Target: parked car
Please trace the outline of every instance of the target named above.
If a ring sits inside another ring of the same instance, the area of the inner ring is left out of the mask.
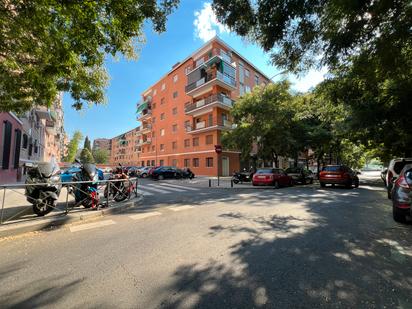
[[[313,173],[309,170],[299,167],[295,167],[297,168],[289,168],[284,171],[288,174],[288,175],[292,177],[293,181],[296,183],[306,184],[308,183],[313,184],[314,177]]]
[[[398,222],[404,222],[407,215],[411,215],[412,191],[412,164],[406,164],[398,176],[392,177],[392,183],[393,183],[391,195],[392,196],[393,214],[393,219]]]
[[[164,179],[177,178],[181,178],[182,176],[180,172],[174,167],[168,166],[163,166],[158,168],[153,171],[151,177],[154,179],[162,180]]]
[[[412,158],[396,158],[391,160],[389,164],[388,169],[386,176],[387,193],[388,199],[391,199],[391,194],[393,185],[392,178],[395,177],[399,177],[400,172],[401,172],[405,165],[410,164],[412,164]]]
[[[160,166],[153,166],[155,167],[151,167],[148,171],[148,177],[151,177],[155,169],[156,170],[158,168],[162,167]]]
[[[196,176],[195,175],[190,169],[191,168],[184,168],[182,169],[178,169],[178,171],[181,175],[182,178],[187,178],[192,179]]]
[[[153,168],[151,167],[142,167],[138,169],[138,177],[145,178],[149,176],[149,171]]]
[[[354,171],[348,167],[344,165],[329,165],[324,167],[323,167],[319,174],[319,178],[320,186],[324,188],[327,184],[336,185],[343,185],[350,189],[352,186],[359,187],[359,179],[357,175],[359,173]]]
[[[293,181],[292,177],[287,175],[283,169],[275,168],[266,168],[264,169],[258,169],[253,176],[252,181],[253,186],[266,185],[272,185],[276,188],[283,186],[293,186]]]
[[[128,173],[126,174],[130,177],[137,177],[139,173],[139,168],[135,166],[130,166],[132,167],[128,167],[127,170]]]

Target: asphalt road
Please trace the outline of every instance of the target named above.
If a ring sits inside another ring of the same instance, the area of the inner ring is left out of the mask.
[[[351,190],[336,188],[319,189],[317,185],[278,189],[232,189],[191,187],[174,182],[156,184],[157,190],[145,197],[143,205],[126,213],[106,217],[95,222],[21,236],[0,241],[0,307],[89,308],[412,308],[412,249],[411,245],[412,225],[401,225],[392,221],[390,205],[381,186],[368,179],[368,183]]]

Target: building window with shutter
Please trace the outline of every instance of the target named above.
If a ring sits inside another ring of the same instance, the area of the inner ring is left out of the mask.
[[[175,108],[174,107],[172,111],[173,115],[177,115],[177,107],[176,107]]]
[[[22,133],[20,129],[16,129],[15,132],[15,142],[14,159],[14,167],[16,170],[19,166],[20,155],[21,145],[21,137]]]
[[[177,167],[178,166],[178,162],[177,159],[173,159],[172,161],[172,165],[173,167]]]
[[[173,93],[173,98],[177,98],[178,96],[178,92],[176,91],[174,92]]]
[[[190,165],[190,159],[184,159],[184,167],[189,167]]]
[[[177,124],[174,124],[172,127],[172,132],[175,133],[177,132]]]
[[[193,167],[199,167],[199,158],[193,158]]]
[[[165,149],[164,144],[160,144],[160,151],[164,151]]]
[[[3,149],[2,164],[2,168],[4,169],[8,169],[9,167],[10,154],[11,148],[12,128],[12,124],[8,121],[4,121],[3,126]]]
[[[27,134],[23,134],[23,143],[22,147],[23,149],[27,149],[28,147],[28,138]]]
[[[162,166],[164,165],[164,160],[160,160],[159,165]]]
[[[207,135],[206,138],[206,144],[208,145],[213,144],[213,135]]]
[[[165,114],[163,113],[161,113],[160,118],[160,120],[164,120],[165,118]]]
[[[206,167],[213,167],[213,157],[209,157],[207,158],[206,159]]]
[[[197,137],[195,138],[193,138],[193,146],[199,146],[199,138]]]
[[[174,75],[173,80],[173,81],[175,84],[178,80],[178,75],[176,75],[178,74]]]
[[[184,142],[184,147],[186,148],[190,147],[190,139],[185,139]]]
[[[172,149],[175,150],[177,149],[177,141],[173,141],[175,142],[172,142]]]

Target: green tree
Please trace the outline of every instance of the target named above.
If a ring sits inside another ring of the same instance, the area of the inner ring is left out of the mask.
[[[65,159],[66,162],[73,162],[75,159],[79,146],[79,144],[83,137],[80,131],[75,131],[72,138],[67,146],[68,148],[68,154],[66,158]]]
[[[89,150],[91,153],[92,151],[91,146],[91,142],[88,137],[87,135],[84,141],[84,145],[83,148],[85,148]]]
[[[83,163],[94,163],[95,161],[92,154],[87,148],[83,148],[80,154],[80,161]]]
[[[302,150],[296,139],[297,134],[293,132],[296,128],[297,124],[295,121],[295,111],[293,102],[294,98],[290,91],[290,84],[286,81],[270,84],[265,87],[255,87],[252,92],[241,97],[236,103],[232,111],[233,118],[237,126],[233,131],[226,134],[223,139],[225,145],[235,146],[242,151],[242,157],[247,158],[250,154],[254,142],[257,146],[257,154],[259,158],[273,161],[278,167],[280,156],[287,156],[295,151]]]
[[[108,151],[101,149],[95,149],[92,154],[95,160],[95,163],[101,164],[105,164],[108,163],[109,156]]]
[[[164,32],[167,16],[178,6],[179,0],[166,0],[161,2],[153,0],[140,1],[135,0],[77,1],[28,0],[24,1],[0,1],[0,111],[26,111],[34,105],[50,106],[59,91],[70,92],[75,102],[73,108],[81,109],[85,103],[104,103],[104,90],[108,79],[104,66],[104,61],[107,54],[114,56],[121,54],[130,59],[135,59],[137,50],[143,42],[143,26],[146,21],[151,21],[156,32]]]

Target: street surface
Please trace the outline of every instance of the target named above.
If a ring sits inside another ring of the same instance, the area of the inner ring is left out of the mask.
[[[329,188],[320,189],[318,185],[298,186],[278,189],[230,188],[208,188],[185,182],[174,181],[154,182],[144,180],[140,189],[144,196],[143,205],[99,220],[1,240],[0,263],[0,308],[31,308],[35,307],[58,308],[350,308],[412,308],[412,224],[399,225],[392,220],[390,203],[385,197],[385,191],[378,179],[364,177],[358,189]]]

